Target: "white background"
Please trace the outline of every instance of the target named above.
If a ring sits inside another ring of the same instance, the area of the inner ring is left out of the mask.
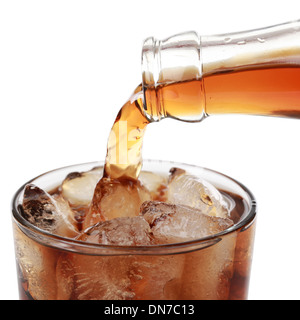
[[[212,34],[244,30],[266,26],[300,18],[300,1],[201,1],[197,0],[105,1],[41,1],[27,1],[1,0],[0,5],[0,59],[1,179],[0,188],[1,206],[0,299],[18,299],[10,210],[10,202],[14,192],[25,182],[43,172],[66,165],[100,160],[104,160],[109,131],[119,110],[141,79],[140,56],[143,39],[152,35],[160,39],[184,31],[195,30],[202,34]],[[201,123],[190,124],[169,120],[150,125],[147,129],[143,150],[144,158],[170,160],[195,164],[211,168],[231,176],[242,182],[252,190],[258,200],[258,221],[249,299],[300,299],[300,267],[299,247],[300,205],[300,157],[299,152],[300,120],[246,116],[213,116]]]

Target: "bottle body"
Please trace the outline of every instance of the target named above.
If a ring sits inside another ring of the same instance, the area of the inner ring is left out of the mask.
[[[152,121],[159,120],[165,117],[171,117],[185,121],[200,121],[207,115],[226,113],[232,113],[300,117],[300,20],[272,27],[244,32],[213,36],[199,36],[194,32],[185,33],[160,41],[150,38],[146,40],[143,49],[143,76],[144,106],[145,112]]]

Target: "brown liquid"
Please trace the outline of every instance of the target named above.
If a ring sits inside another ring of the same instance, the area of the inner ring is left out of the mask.
[[[142,87],[140,84],[136,89],[131,97],[124,105],[120,111],[111,130],[108,142],[106,161],[104,171],[104,177],[114,179],[123,179],[135,180],[137,179],[142,166],[142,161],[141,150],[144,134],[146,127],[149,122],[143,113],[142,108],[143,104],[142,99]]]
[[[292,65],[289,67],[265,68],[243,70],[219,74],[213,74],[204,78],[204,87],[206,95],[206,114],[233,113],[261,115],[282,116],[300,118],[300,68]]]

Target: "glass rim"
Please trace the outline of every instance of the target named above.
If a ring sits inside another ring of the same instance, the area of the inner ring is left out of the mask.
[[[255,198],[250,190],[240,182],[224,174],[214,170],[196,165],[173,161],[155,160],[144,159],[142,163],[163,164],[191,167],[197,169],[201,169],[229,180],[240,187],[249,197],[249,208],[247,214],[239,221],[221,232],[197,239],[177,243],[141,246],[106,245],[102,244],[90,243],[49,233],[45,230],[38,228],[23,218],[18,209],[19,204],[17,203],[20,195],[23,191],[26,185],[45,175],[61,170],[86,165],[95,166],[103,166],[104,162],[99,161],[83,163],[65,166],[48,171],[37,176],[22,185],[15,193],[12,199],[11,205],[13,218],[23,233],[37,241],[57,249],[61,250],[93,255],[125,255],[132,254],[136,255],[171,254],[175,254],[183,252],[190,252],[201,248],[205,248],[215,244],[222,240],[222,237],[232,233],[240,229],[247,228],[251,225],[256,215],[257,206]]]

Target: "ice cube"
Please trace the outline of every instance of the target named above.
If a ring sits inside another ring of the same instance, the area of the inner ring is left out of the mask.
[[[35,300],[52,300],[56,299],[57,292],[57,288],[55,280],[56,274],[56,264],[59,256],[59,252],[51,247],[45,246],[27,236],[21,231],[17,225],[14,225],[14,237],[16,252],[16,257],[18,269],[18,274],[19,278],[22,282],[24,291]]]
[[[94,190],[103,173],[103,168],[101,167],[99,168],[95,168],[89,171],[85,172],[74,172],[69,174],[65,179],[62,184],[62,194],[65,199],[71,204],[75,206],[85,206],[89,205],[92,199],[94,192]]]
[[[150,199],[150,194],[148,190],[138,182],[127,180],[122,181],[118,180],[114,180],[107,178],[103,178],[98,183],[95,189],[90,209],[84,221],[84,229],[85,229],[101,221],[109,220],[118,217],[129,217],[138,216],[140,207],[143,202]]]
[[[136,217],[121,217],[98,223],[91,227],[85,230],[78,238],[78,240],[94,243],[113,245],[134,246],[145,246],[151,244],[150,229],[149,225],[144,218],[138,216]]]
[[[39,228],[54,234],[66,237],[75,237],[78,233],[76,227],[76,222],[73,211],[70,208],[67,202],[61,197],[57,196],[53,197],[45,191],[33,184],[27,184],[24,191],[22,210],[22,216],[33,225]]]
[[[167,178],[162,175],[156,174],[152,172],[148,171],[141,171],[140,176],[139,174],[139,179],[142,185],[146,187],[146,189],[150,192],[152,201],[153,200],[157,200],[163,198],[166,190],[167,184]]]
[[[107,300],[121,300],[134,298],[134,294],[130,287],[131,283],[129,271],[132,259],[126,256],[115,257],[110,255],[97,257],[84,256],[73,254],[67,254],[62,256],[58,264],[57,274],[59,286],[58,293],[59,299],[69,299],[72,295],[72,299],[85,300],[96,299]],[[150,234],[150,229],[148,224],[142,217],[122,217],[98,223],[84,231],[77,238],[77,240],[98,244],[111,245],[121,245],[128,246],[149,245],[151,241]]]
[[[206,245],[205,242],[201,245],[185,255],[185,265],[182,280],[182,285],[180,293],[180,299],[185,300],[228,300],[229,298],[231,280],[233,276],[236,239],[237,233],[232,232],[216,239],[213,243],[209,242]]]
[[[129,268],[131,284],[130,287],[134,294],[134,299],[139,300],[178,300],[180,296],[180,292],[182,285],[182,280],[183,270],[185,263],[185,259],[184,255],[177,254],[177,255],[172,254],[167,255],[153,254],[142,256],[143,255],[135,256],[131,263]]]
[[[92,299],[105,300],[166,299],[174,299],[178,298],[180,290],[182,273],[184,265],[184,257],[179,255],[170,255],[166,256],[128,253],[124,255],[111,251],[109,254],[109,248],[103,248],[102,254],[94,256],[70,253],[64,254],[59,258],[57,270],[58,296],[59,299],[71,299],[88,300]],[[112,219],[108,221],[98,223],[84,231],[77,239],[83,241],[106,245],[137,246],[151,245],[152,242],[149,225],[143,218],[139,217],[124,217]]]
[[[141,214],[149,224],[154,237],[159,243],[172,243],[181,242],[198,239],[219,233],[234,224],[229,218],[212,217],[202,213],[203,211],[182,205],[177,205],[155,201],[149,201],[142,204],[141,209]]]
[[[170,203],[179,204],[189,206],[201,210],[202,213],[212,216],[220,217],[225,218],[229,215],[228,205],[219,191],[212,185],[208,182],[198,177],[191,175],[187,174],[184,170],[176,168],[172,168],[170,177],[168,185],[167,198]]]
[[[187,253],[184,254],[184,269],[182,272],[181,287],[177,299],[183,300],[226,299],[229,295],[230,280],[233,274],[233,262],[235,249],[236,233],[229,233],[220,237],[206,241],[202,241],[193,245],[192,250],[188,253],[189,247],[186,247]],[[141,215],[147,220],[150,225],[154,240],[160,243],[171,243],[184,242],[198,239],[221,232],[231,226],[233,223],[229,218],[212,217],[202,213],[200,210],[185,206],[153,201],[149,201],[144,203],[141,208]]]
[[[64,253],[58,260],[56,277],[58,286],[57,297],[58,300],[128,300],[134,298],[134,294],[130,288],[130,280],[128,272],[128,262],[131,258],[127,256],[119,256],[102,255],[98,256],[70,253]]]

